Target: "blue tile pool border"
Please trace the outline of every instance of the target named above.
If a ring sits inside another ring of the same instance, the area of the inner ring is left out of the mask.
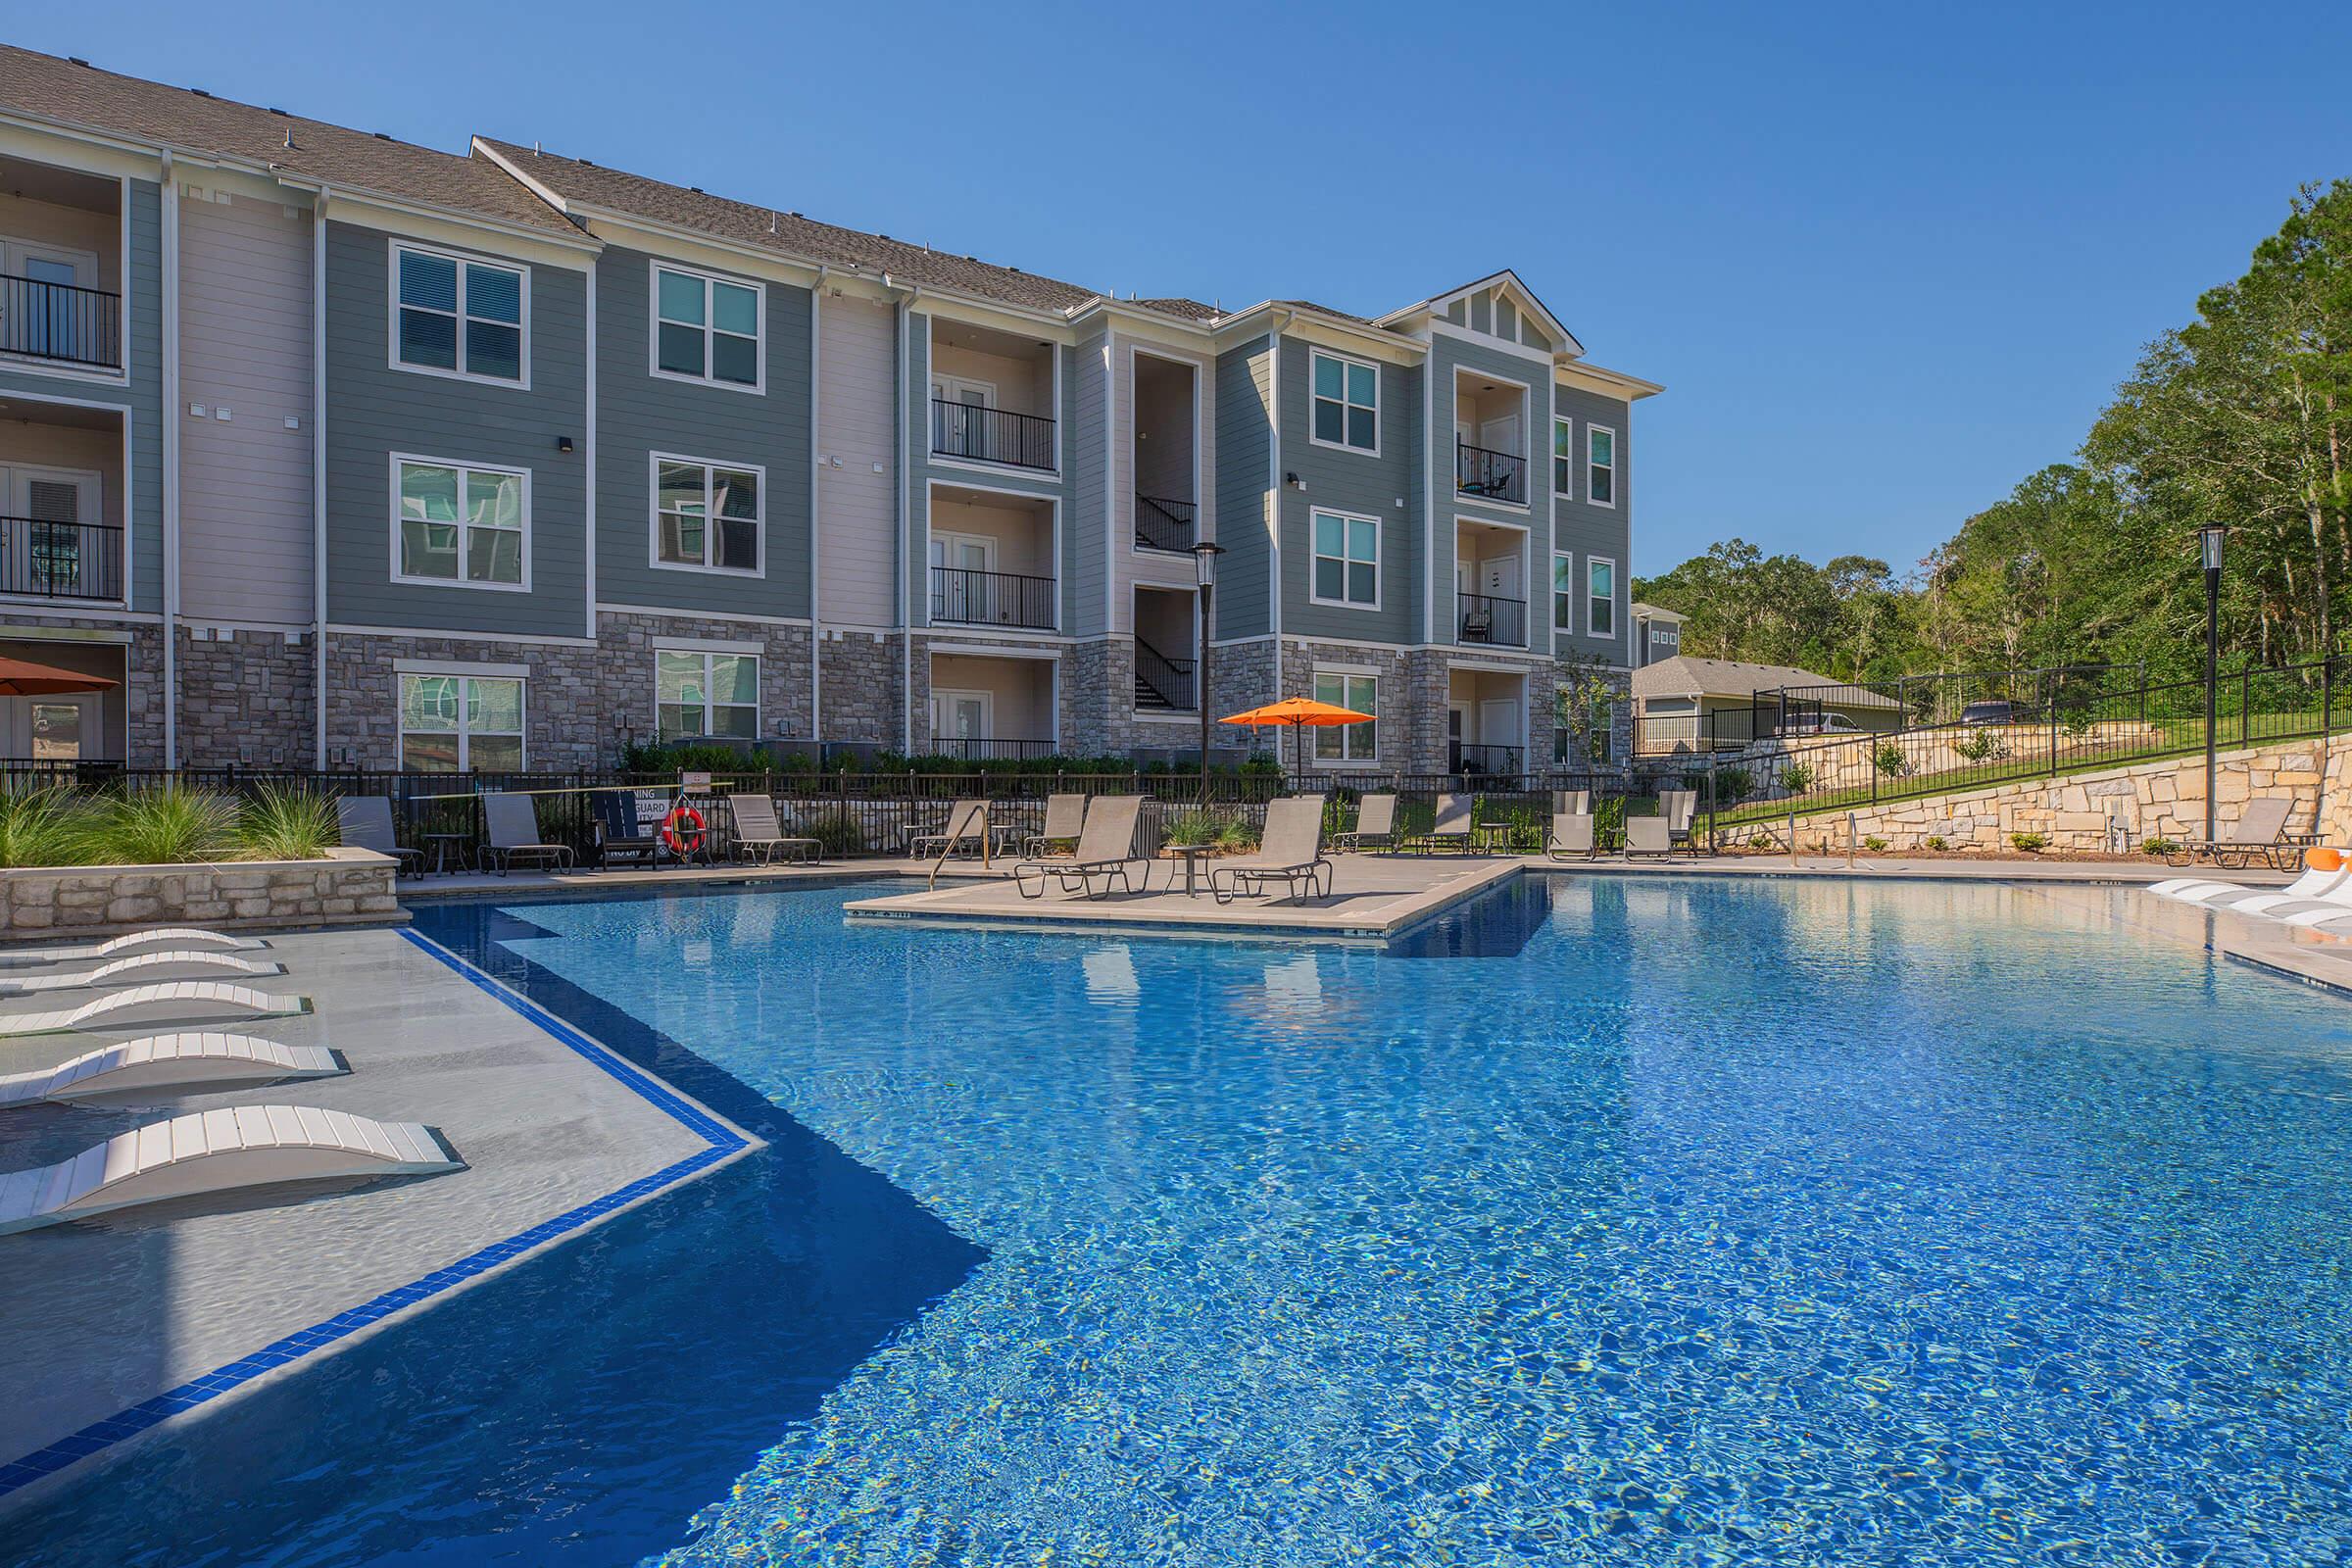
[[[554,1038],[600,1070],[704,1140],[705,1148],[663,1168],[483,1248],[465,1257],[171,1389],[0,1466],[0,1499],[105,1449],[368,1328],[720,1164],[757,1146],[751,1138],[441,945],[410,929],[394,933]]]

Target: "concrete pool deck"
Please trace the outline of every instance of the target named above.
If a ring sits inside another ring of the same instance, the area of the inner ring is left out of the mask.
[[[271,985],[317,998],[312,1014],[238,1026],[266,1038],[332,1049],[348,1061],[349,1076],[173,1098],[140,1094],[128,1104],[39,1105],[0,1112],[11,1169],[61,1159],[123,1130],[192,1109],[269,1103],[311,1105],[439,1128],[466,1167],[445,1175],[368,1185],[271,1189],[163,1204],[0,1238],[0,1510],[70,1467],[178,1413],[300,1365],[307,1354],[372,1329],[759,1146],[756,1141],[555,1019],[517,1005],[416,937],[380,928],[272,936],[265,954],[290,971]],[[138,1030],[0,1040],[0,1073],[39,1069]]]

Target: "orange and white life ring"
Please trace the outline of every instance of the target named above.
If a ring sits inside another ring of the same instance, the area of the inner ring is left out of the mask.
[[[682,858],[700,851],[705,841],[705,819],[695,808],[681,802],[669,811],[663,820],[661,836],[664,844],[676,855]]]

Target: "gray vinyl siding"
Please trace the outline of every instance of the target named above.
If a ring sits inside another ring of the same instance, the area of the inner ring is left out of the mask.
[[[1281,627],[1284,634],[1349,641],[1405,644],[1419,641],[1422,618],[1423,545],[1414,434],[1421,420],[1421,371],[1416,368],[1380,365],[1379,455],[1316,445],[1311,440],[1310,347],[1303,340],[1282,340],[1280,377],[1282,468],[1305,481],[1304,493],[1285,483],[1279,491],[1283,592]],[[1329,509],[1381,518],[1380,609],[1370,610],[1311,603],[1311,511]]]
[[[810,364],[809,291],[776,282],[764,285],[764,391],[758,394],[654,376],[649,368],[653,324],[650,294],[652,259],[644,252],[609,247],[598,261],[597,598],[602,602],[719,615],[805,617],[808,614],[808,513]],[[755,575],[669,568],[653,564],[653,467],[654,452],[764,468],[762,572]]]
[[[181,610],[189,618],[306,625],[314,619],[314,493],[313,220],[309,211],[239,195],[232,200],[183,199],[180,210],[180,398],[209,410],[206,418],[180,413],[182,475],[180,499]]]
[[[891,306],[834,294],[822,302],[819,414],[819,612],[827,625],[894,626],[898,612],[896,582],[898,509],[896,457],[897,365],[896,312]]]
[[[912,624],[926,625],[930,599],[928,573],[929,486],[934,481],[1058,500],[1063,552],[1057,588],[1064,630],[1073,624],[1073,552],[1088,548],[1079,542],[1090,527],[1096,533],[1095,551],[1101,550],[1102,432],[1098,427],[1093,443],[1094,499],[1083,506],[1077,473],[1085,452],[1079,447],[1081,353],[1063,345],[1054,348],[1059,360],[1059,407],[1056,414],[1055,440],[1059,476],[1012,466],[930,462],[931,433],[928,314],[910,311],[907,318],[906,454],[910,546],[906,564]],[[1095,621],[1101,621],[1101,580],[1097,577]]]
[[[122,466],[129,504],[122,508],[128,556],[127,608],[149,613],[161,612],[163,575],[161,379],[161,188],[155,181],[126,182],[128,274],[122,302],[123,348],[130,368],[127,383],[0,367],[0,395],[18,391],[30,400],[47,397],[126,409],[129,449]],[[39,614],[45,607],[32,601],[13,601],[6,606],[9,615]],[[48,609],[71,614],[76,606],[61,601]]]
[[[1556,411],[1575,419],[1575,499],[1554,499],[1552,530],[1556,549],[1576,554],[1576,636],[1557,651],[1563,656],[1601,657],[1613,664],[1625,663],[1630,608],[1631,405],[1567,386],[1554,386]],[[1587,481],[1584,459],[1587,426],[1593,421],[1616,430],[1616,508],[1593,507],[1586,501]],[[1616,633],[1604,639],[1589,635],[1585,594],[1585,562],[1595,555],[1616,562]],[[1550,484],[1547,426],[1544,477],[1546,493]]]
[[[1548,609],[1539,612],[1539,602],[1548,590],[1548,557],[1543,525],[1547,485],[1551,373],[1547,364],[1508,351],[1441,335],[1432,337],[1428,373],[1434,378],[1429,448],[1438,470],[1440,577],[1435,586],[1440,596],[1434,629],[1438,642],[1453,642],[1456,628],[1451,570],[1455,518],[1516,526],[1528,531],[1530,543],[1526,585],[1530,651],[1544,653],[1550,645]],[[1459,495],[1453,464],[1455,434],[1454,400],[1457,369],[1466,369],[1528,385],[1528,415],[1522,433],[1530,507],[1516,508]]]
[[[1208,476],[1215,499],[1216,540],[1226,552],[1217,560],[1214,604],[1217,637],[1231,640],[1269,633],[1269,589],[1272,573],[1265,511],[1272,434],[1269,399],[1272,362],[1267,340],[1262,338],[1220,355],[1215,368],[1216,465]]]
[[[326,231],[328,615],[333,623],[517,635],[588,635],[585,544],[585,272],[529,265],[529,389],[394,369],[389,363],[390,247],[385,232],[329,220]],[[531,471],[528,593],[393,582],[391,458],[395,452],[526,468]],[[559,454],[556,442],[566,435],[576,442],[573,454]]]

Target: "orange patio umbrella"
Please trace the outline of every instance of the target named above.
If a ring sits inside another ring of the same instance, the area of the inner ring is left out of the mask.
[[[1304,698],[1288,698],[1223,718],[1222,723],[1257,727],[1278,724],[1292,726],[1295,736],[1295,770],[1303,773],[1302,740],[1297,734],[1305,727],[1325,727],[1371,721],[1375,715]]]
[[[0,657],[0,696],[32,696],[100,691],[120,684],[111,678],[54,667],[17,659]]]

